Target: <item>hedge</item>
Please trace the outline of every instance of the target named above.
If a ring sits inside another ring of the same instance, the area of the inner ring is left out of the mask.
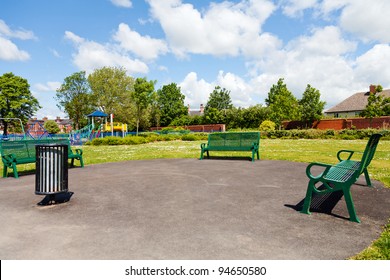
[[[273,139],[342,139],[346,140],[367,139],[374,133],[382,133],[383,135],[382,140],[390,140],[390,130],[379,130],[371,129],[353,130],[349,129],[343,130],[319,130],[313,129],[301,130],[295,129],[293,130],[286,130],[264,131],[261,132],[261,138],[264,139],[268,138]],[[86,143],[86,145],[134,145],[160,141],[174,141],[178,140],[187,141],[207,141],[208,133],[190,133],[181,135],[179,134],[159,134],[151,132],[141,133],[138,136],[134,136],[130,135],[123,138],[110,136],[103,138],[96,138]]]

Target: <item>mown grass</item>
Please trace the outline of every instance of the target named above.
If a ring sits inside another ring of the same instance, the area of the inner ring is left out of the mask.
[[[310,162],[314,161],[330,163],[337,163],[336,153],[339,149],[346,149],[360,151],[364,150],[367,140],[305,139],[261,139],[260,147],[261,159],[272,160],[284,160],[302,162]],[[82,146],[85,165],[132,160],[156,159],[163,158],[199,158],[200,154],[200,143],[205,141],[168,141],[166,142],[154,142],[145,144],[135,145],[103,146]],[[385,186],[390,188],[390,141],[381,141],[378,146],[376,154],[370,166],[369,170],[371,178],[383,182]],[[388,222],[379,239],[375,240],[372,245],[356,256],[351,257],[351,259],[390,259],[390,221]],[[218,156],[250,156],[250,153],[224,152],[214,152],[213,155]],[[31,171],[36,167],[32,164],[28,164],[18,166],[18,170],[22,171]]]

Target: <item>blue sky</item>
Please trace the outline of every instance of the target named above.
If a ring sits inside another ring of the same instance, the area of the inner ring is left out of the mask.
[[[328,109],[355,92],[368,90],[369,84],[380,84],[385,88],[390,88],[390,17],[383,16],[383,11],[390,11],[390,0],[244,0],[240,1],[128,0],[0,0],[0,75],[10,72],[28,79],[33,93],[43,107],[37,114],[37,118],[65,116],[56,106],[55,92],[67,76],[82,70],[88,74],[104,66],[124,67],[130,76],[157,80],[156,88],[172,82],[178,83],[186,97],[185,103],[196,109],[202,103],[206,103],[210,93],[217,84],[231,91],[231,97],[235,106],[246,107],[264,102],[270,88],[280,78],[284,78],[288,87],[296,97],[300,98],[307,84],[319,89]]]

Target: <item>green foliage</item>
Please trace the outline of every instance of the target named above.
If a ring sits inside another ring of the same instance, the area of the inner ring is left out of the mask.
[[[319,120],[320,120],[322,116],[322,112],[326,103],[320,100],[320,91],[312,87],[308,84],[303,95],[301,100],[299,100],[300,109],[301,113],[301,120],[307,124],[305,125],[311,125],[314,121]]]
[[[361,114],[361,116],[367,118],[371,119],[375,117],[385,116],[390,115],[390,98],[386,98],[382,95],[380,93],[383,89],[381,85],[377,85],[374,93],[370,93],[368,99],[368,103],[365,108]]]
[[[205,107],[205,114],[207,114],[210,109],[213,108],[218,110],[219,111],[220,111],[233,108],[232,102],[230,96],[230,91],[224,88],[219,87],[221,86],[216,86],[212,93],[211,92],[207,103]]]
[[[259,131],[274,131],[276,126],[277,125],[273,122],[268,120],[263,121],[260,125],[259,129],[261,130]]]
[[[67,113],[67,115],[73,120],[76,130],[86,125],[87,123],[86,115],[92,112],[94,108],[91,103],[90,94],[90,88],[87,80],[85,75],[85,71],[80,71],[82,72],[77,72],[65,78],[63,83],[56,93],[57,107]]]
[[[127,76],[125,68],[111,67],[103,67],[96,70],[88,76],[88,81],[92,92],[91,95],[91,104],[92,106],[109,115],[113,113],[117,122],[131,123],[134,117],[131,113],[134,111],[131,96],[131,94],[134,90],[134,78]]]
[[[61,131],[60,130],[60,129],[57,123],[53,120],[48,120],[44,123],[44,127],[49,134],[55,134]]]
[[[299,105],[297,100],[289,90],[288,90],[283,78],[280,78],[277,83],[277,84],[272,86],[268,94],[268,98],[265,100],[270,110],[269,119],[276,123],[280,130],[282,121],[287,120],[294,120],[298,119],[299,113]]]
[[[146,78],[137,78],[134,85],[134,91],[133,91],[131,96],[135,105],[136,127],[136,131],[138,136],[138,134],[140,122],[145,112],[149,105],[152,101],[154,89],[155,81],[149,81],[148,82]]]
[[[31,118],[37,110],[41,108],[38,101],[32,94],[30,91],[30,86],[27,80],[21,77],[16,76],[12,73],[4,73],[0,78],[0,86],[1,90],[0,99],[0,118],[17,118],[21,119],[22,123],[26,124],[29,118]],[[4,134],[7,135],[8,122],[4,122]]]
[[[203,119],[203,123],[206,124],[221,124],[225,122],[225,117],[224,112],[216,108],[210,107],[205,113]]]
[[[188,108],[184,104],[185,96],[181,93],[181,89],[174,83],[170,83],[172,84],[165,85],[157,91],[157,100],[158,106],[161,112],[161,116],[160,123],[161,126],[166,126],[171,125],[172,121],[178,118],[184,117],[188,115]]]

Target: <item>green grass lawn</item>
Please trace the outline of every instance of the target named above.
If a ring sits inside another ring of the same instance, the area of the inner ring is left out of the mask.
[[[302,162],[310,162],[315,161],[329,163],[337,163],[336,154],[338,150],[345,149],[359,151],[363,151],[368,140],[340,140],[328,139],[330,140],[318,139],[313,140],[305,139],[299,139],[295,140],[287,139],[261,139],[260,146],[260,153],[261,159],[272,160],[284,160]],[[154,142],[146,144],[122,146],[82,146],[85,165],[131,160],[157,159],[160,158],[199,158],[200,154],[200,143],[205,141],[170,141],[166,142]],[[390,141],[380,141],[376,154],[369,168],[371,178],[383,182],[385,186],[390,188]],[[356,256],[351,258],[356,259],[390,259],[390,222],[383,230],[381,236],[378,240],[374,241],[372,245]],[[249,157],[251,153],[225,152],[213,152],[213,155],[228,156],[232,155]],[[30,171],[35,168],[34,164],[19,165],[17,170],[24,171]]]

